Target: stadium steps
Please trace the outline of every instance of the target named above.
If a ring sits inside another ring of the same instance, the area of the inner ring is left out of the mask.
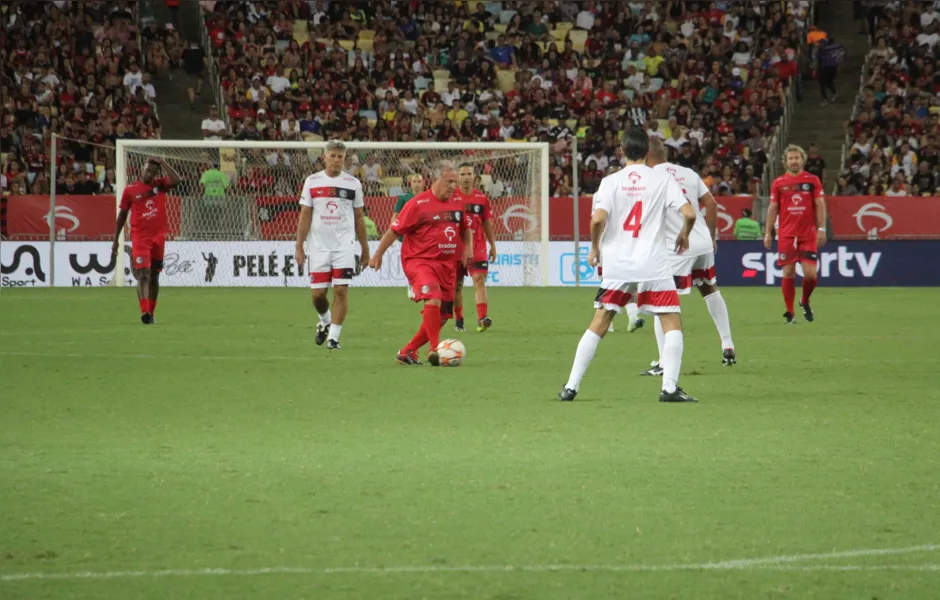
[[[847,61],[839,70],[835,86],[839,95],[836,103],[822,107],[818,84],[815,80],[803,80],[802,101],[796,108],[790,129],[788,142],[806,147],[815,143],[826,163],[826,179],[823,183],[827,193],[832,190],[841,168],[841,156],[845,135],[844,123],[852,117],[852,110],[859,88],[859,81],[865,57],[869,49],[868,35],[858,33],[859,22],[853,20],[851,2],[830,2],[820,12],[818,19],[819,28],[831,35],[847,48]]]
[[[207,83],[203,89],[202,98],[197,97],[194,109],[190,109],[187,89],[196,86],[196,78],[189,75],[180,69],[173,69],[170,76],[160,79],[154,79],[154,85],[157,96],[158,113],[161,126],[161,137],[165,139],[202,139],[201,128],[201,122],[207,116],[209,104],[212,100],[212,91]]]

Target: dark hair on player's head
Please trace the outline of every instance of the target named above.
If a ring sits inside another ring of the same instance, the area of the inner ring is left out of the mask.
[[[645,159],[649,149],[649,137],[644,129],[635,125],[631,125],[624,133],[621,144],[626,158],[631,161],[639,161]]]
[[[458,170],[464,168],[469,168],[474,169],[473,165],[469,162],[464,161],[458,164]]]

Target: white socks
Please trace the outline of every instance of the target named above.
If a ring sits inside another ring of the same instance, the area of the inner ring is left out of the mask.
[[[338,343],[342,329],[342,325],[340,325],[333,323],[330,327],[328,339]]]
[[[717,291],[704,297],[707,308],[715,324],[721,339],[722,349],[734,349],[727,306],[720,292],[721,291]]]
[[[325,313],[319,313],[319,320],[320,324],[325,326],[331,324],[331,312],[328,308]]]
[[[663,351],[665,340],[665,334],[662,325],[661,320],[659,316],[654,316],[654,328],[656,340],[659,352],[657,361],[661,367],[664,359]]]
[[[574,361],[568,382],[565,386],[567,389],[578,391],[580,382],[592,360],[599,342],[602,338],[590,330],[586,330],[578,345]]]
[[[664,334],[664,343],[662,349],[661,365],[663,372],[662,390],[672,394],[676,389],[681,367],[683,348],[683,334],[681,330],[672,330]],[[662,330],[660,326],[657,330]]]
[[[630,302],[625,307],[629,322],[631,323],[637,320],[639,312],[638,307],[636,303]]]

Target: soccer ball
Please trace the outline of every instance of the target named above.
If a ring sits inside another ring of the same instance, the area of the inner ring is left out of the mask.
[[[440,342],[437,348],[441,366],[456,367],[461,365],[466,355],[466,350],[464,344],[458,340],[454,339],[447,339]]]

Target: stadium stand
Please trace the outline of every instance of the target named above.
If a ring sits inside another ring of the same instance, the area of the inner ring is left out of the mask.
[[[799,74],[799,51],[806,24],[805,2],[784,2],[610,1],[583,2],[479,1],[344,2],[282,0],[203,2],[204,40],[216,56],[210,69],[222,88],[220,111],[236,139],[320,139],[334,137],[352,140],[497,140],[546,141],[553,145],[552,195],[571,194],[571,138],[578,137],[582,192],[593,192],[604,173],[621,162],[618,140],[625,126],[632,122],[665,139],[675,162],[698,168],[716,195],[758,192],[776,133],[788,109],[788,87]],[[499,191],[498,172],[487,179],[491,196]]]
[[[934,196],[940,186],[940,148],[937,143],[940,125],[940,76],[937,72],[938,44],[940,40],[940,12],[936,3],[908,4],[889,3],[881,7],[872,35],[874,42],[867,58],[852,120],[847,123],[842,169],[835,191],[836,195]]]
[[[38,0],[21,1],[9,3],[0,17],[0,87],[3,105],[0,111],[0,191],[5,196],[12,194],[48,194],[53,187],[57,193],[85,194],[114,193],[114,143],[116,139],[159,137],[160,127],[156,112],[155,93],[142,54],[135,1],[46,2]],[[58,168],[54,182],[49,177],[50,143],[53,132],[60,136],[57,146]]]

